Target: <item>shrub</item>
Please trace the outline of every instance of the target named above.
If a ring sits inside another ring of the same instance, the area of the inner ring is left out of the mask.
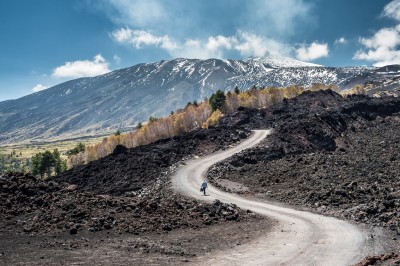
[[[211,115],[203,125],[203,126],[201,127],[206,128],[212,127],[217,125],[221,117],[223,117],[223,116],[222,112],[218,109],[219,110],[214,111]]]
[[[76,155],[80,153],[81,152],[85,151],[85,145],[83,143],[79,142],[73,149],[68,150],[66,154],[69,156],[74,155]]]
[[[346,96],[357,94],[366,95],[367,93],[365,89],[362,85],[356,85],[350,89],[344,90],[340,93],[343,97],[348,97]]]

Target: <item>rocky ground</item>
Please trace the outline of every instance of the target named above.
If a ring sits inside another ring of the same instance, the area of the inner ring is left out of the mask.
[[[360,96],[345,98],[331,91],[307,93],[266,110],[240,109],[235,113],[222,119],[219,126],[206,130],[197,130],[181,136],[132,149],[118,146],[112,155],[73,169],[60,176],[44,181],[28,175],[0,175],[0,264],[11,265],[96,263],[108,265],[113,264],[180,264],[216,249],[224,249],[250,241],[273,226],[272,222],[232,205],[217,202],[206,204],[174,194],[169,187],[169,175],[177,166],[193,156],[201,156],[220,149],[224,149],[247,137],[251,129],[273,128],[274,132],[259,147],[245,151],[215,166],[209,173],[210,180],[222,188],[251,196],[259,196],[308,208],[316,212],[333,215],[360,223],[384,228],[391,232],[394,239],[399,238],[400,182],[399,170],[400,166],[400,100],[396,98],[371,98]],[[385,255],[367,258],[361,265],[398,260],[397,255]]]
[[[169,231],[147,232],[135,234],[129,234],[115,230],[100,231],[95,233],[82,229],[76,236],[68,233],[57,233],[44,235],[36,234],[14,234],[1,233],[0,250],[0,264],[5,265],[175,265],[186,264],[191,261],[198,261],[201,256],[209,254],[216,250],[228,249],[248,242],[271,229],[271,223],[264,219],[254,219],[238,222],[221,223],[197,228],[182,228]]]
[[[10,174],[0,176],[0,262],[10,265],[93,263],[107,265],[113,264],[117,265],[129,263],[160,264],[177,264],[216,249],[222,249],[248,242],[263,231],[268,231],[273,224],[266,219],[232,205],[216,201],[210,205],[175,194],[170,188],[168,175],[180,164],[184,164],[186,159],[194,155],[203,155],[226,147],[248,136],[248,130],[224,130],[224,128],[216,128],[211,130],[194,132],[176,138],[160,141],[150,145],[129,149],[118,146],[112,155],[95,162],[75,168],[59,176],[44,181],[30,175]]]
[[[209,173],[209,178],[215,180],[222,179],[244,184],[250,191],[276,200],[307,207],[311,207],[316,211],[322,213],[335,213],[344,218],[364,223],[390,228],[400,234],[400,117],[395,116],[373,121],[365,121],[365,128],[346,133],[346,146],[339,148],[335,151],[318,151],[311,153],[286,155],[281,158],[269,161],[255,160],[250,164],[243,164],[234,158],[225,163],[215,166]],[[255,149],[253,157],[258,157]]]
[[[176,195],[168,189],[160,188],[144,196],[117,196],[78,191],[77,186],[66,183],[58,183],[54,181],[40,181],[29,175],[13,176],[11,177],[0,177],[1,196],[4,200],[0,204],[2,225],[0,232],[13,232],[18,233],[22,232],[37,235],[43,235],[56,232],[68,232],[72,235],[84,230],[92,232],[107,230],[115,230],[119,232],[135,234],[146,232],[160,232],[183,228],[197,229],[226,221],[230,221],[251,219],[254,215],[238,209],[235,205],[230,205],[217,201],[210,205]]]
[[[335,216],[368,225],[385,228],[394,244],[393,250],[399,252],[400,223],[400,99],[393,98],[372,99],[360,96],[344,99],[332,92],[318,92],[311,95],[304,95],[269,110],[244,110],[225,120],[227,124],[239,124],[247,128],[258,128],[264,126],[274,127],[274,133],[259,147],[245,151],[213,167],[208,174],[208,178],[220,188],[242,194],[251,195],[305,207],[315,212]]]

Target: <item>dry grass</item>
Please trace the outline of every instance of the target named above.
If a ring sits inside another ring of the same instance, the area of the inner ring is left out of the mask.
[[[0,147],[0,155],[7,154],[11,154],[14,150],[17,156],[22,159],[29,158],[38,153],[43,152],[47,150],[53,151],[55,149],[59,150],[63,159],[67,159],[66,151],[75,147],[78,142],[81,142],[86,145],[92,145],[99,142],[104,138],[94,137],[92,138],[86,138],[70,140],[63,140],[52,142],[45,143],[47,142],[32,144],[15,144],[5,145]]]

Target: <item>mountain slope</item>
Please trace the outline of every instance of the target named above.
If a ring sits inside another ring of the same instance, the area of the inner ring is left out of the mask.
[[[398,67],[394,66],[386,69],[380,69],[363,67],[343,68],[329,68],[286,58],[270,57],[268,58],[252,58],[244,60],[230,60],[210,59],[206,60],[188,59],[179,59],[136,65],[132,67],[114,71],[103,75],[91,78],[82,78],[66,82],[45,90],[15,100],[0,102],[0,143],[7,143],[27,140],[38,141],[56,137],[69,137],[100,134],[109,134],[119,129],[125,130],[133,126],[138,122],[147,120],[149,116],[162,116],[186,105],[187,101],[201,100],[209,96],[218,89],[229,90],[237,86],[241,88],[248,88],[254,85],[263,86],[286,86],[296,84],[310,85],[314,83],[337,84],[346,89],[354,84],[379,80],[379,86],[383,87],[387,86],[387,75],[391,75],[390,79],[392,88],[398,86]]]

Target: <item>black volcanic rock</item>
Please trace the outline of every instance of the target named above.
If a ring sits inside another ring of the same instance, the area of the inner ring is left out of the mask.
[[[118,144],[120,145],[117,145],[114,149],[112,153],[114,155],[122,154],[126,152],[128,150],[125,146]]]
[[[400,179],[399,171],[400,155],[400,99],[393,97],[372,98],[367,96],[356,96],[344,98],[331,91],[308,92],[265,111],[264,120],[246,124],[247,129],[258,128],[262,125],[273,128],[272,134],[258,147],[246,150],[212,167],[208,174],[209,179],[219,187],[219,179],[226,179],[243,184],[249,188],[250,193],[256,193],[276,200],[307,207],[315,211],[377,226],[382,226],[399,233],[398,228],[400,224]],[[243,110],[233,116],[224,118],[230,124],[241,123],[247,115],[256,114],[257,110]],[[241,116],[240,120],[234,119]]]
[[[366,97],[355,97],[343,98],[329,90],[305,94],[269,109],[261,110],[241,108],[231,116],[226,116],[219,125],[211,129],[195,131],[169,139],[161,140],[151,144],[130,149],[119,147],[116,152],[102,159],[77,167],[46,181],[24,174],[9,174],[0,176],[0,197],[4,199],[0,204],[0,231],[36,234],[58,231],[78,233],[84,230],[91,232],[110,230],[135,234],[152,231],[163,232],[180,228],[193,228],[206,227],[216,223],[248,219],[255,216],[234,206],[216,201],[212,204],[205,204],[176,195],[169,190],[169,175],[175,166],[195,154],[200,155],[222,149],[248,136],[250,129],[273,128],[273,133],[258,147],[244,151],[210,169],[209,178],[217,182],[220,177],[245,184],[251,191],[279,200],[312,208],[316,211],[389,228],[397,232],[399,223],[400,189],[398,166],[400,158],[399,134],[400,130],[400,99],[389,97],[377,99]]]
[[[117,146],[112,154],[96,161],[89,162],[87,165],[78,166],[60,175],[56,180],[77,185],[77,190],[116,195],[122,195],[127,192],[138,191],[153,183],[158,177],[162,176],[162,172],[168,171],[170,166],[189,156],[205,154],[224,148],[245,138],[251,133],[245,129],[238,129],[221,126],[205,130],[199,130],[188,133],[172,138],[161,140],[151,144],[128,149],[121,145]]]

